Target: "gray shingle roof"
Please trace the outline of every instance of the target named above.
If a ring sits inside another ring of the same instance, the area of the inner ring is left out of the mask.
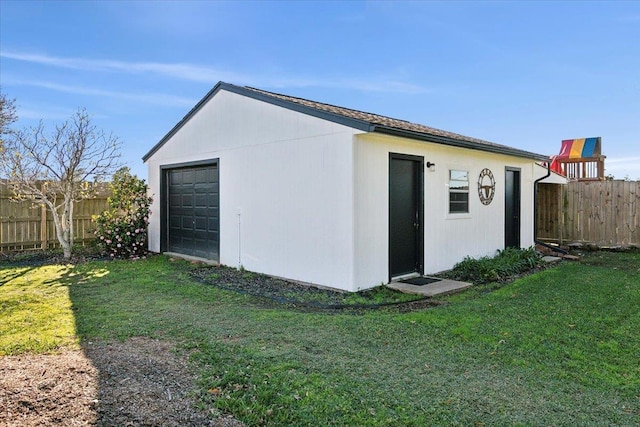
[[[541,157],[546,160],[548,157],[484,140],[466,136],[451,132],[403,120],[333,105],[271,92],[260,89],[249,87],[245,87],[246,89],[272,97],[304,106],[310,108],[335,114],[341,116],[363,121],[372,125],[372,131],[377,131],[385,133],[394,133],[389,131],[394,130],[422,134],[426,137],[432,136],[465,142],[479,145],[475,148],[482,150],[484,147],[512,151],[519,156],[529,157],[537,159]]]
[[[219,82],[171,131],[143,157],[144,162],[158,149],[206,102],[222,89],[291,109],[307,114],[336,122],[368,132],[375,132],[405,137],[425,141],[453,146],[521,157],[544,161],[549,157],[511,147],[430,127],[424,125],[380,115],[305,99],[267,91],[257,88],[236,86],[228,83]]]

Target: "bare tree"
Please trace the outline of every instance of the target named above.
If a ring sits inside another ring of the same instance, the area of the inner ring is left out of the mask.
[[[1,149],[5,136],[10,134],[11,130],[10,126],[17,121],[17,117],[15,105],[15,100],[7,98],[6,95],[0,92],[0,149]]]
[[[119,160],[121,143],[117,137],[96,128],[86,110],[80,109],[72,118],[60,125],[52,133],[46,133],[42,122],[38,127],[13,132],[0,147],[0,171],[7,177],[16,199],[22,200],[29,199],[38,204],[44,204],[52,214],[55,225],[56,235],[66,259],[71,258],[74,235],[73,219],[75,202],[94,196],[97,183],[109,176],[120,166]]]

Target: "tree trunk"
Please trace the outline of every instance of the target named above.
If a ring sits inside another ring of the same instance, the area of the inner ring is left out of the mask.
[[[62,226],[63,221],[60,216],[60,215],[54,205],[48,204],[49,209],[52,213],[52,215],[55,227],[56,236],[63,250],[64,257],[67,259],[71,257],[70,250],[68,257],[65,248],[65,242],[63,230],[63,224]]]
[[[74,240],[74,224],[73,220],[74,212],[74,201],[72,198],[69,203],[69,213],[68,217],[69,223],[69,244],[71,248],[73,248]]]
[[[64,204],[62,220],[63,236],[63,241],[60,242],[63,250],[63,254],[65,259],[70,259],[72,254],[72,234],[71,236],[72,228],[72,199],[65,194],[64,200]]]
[[[72,255],[72,246],[67,243],[62,246],[64,259],[70,259]]]
[[[72,245],[69,232],[70,215],[69,214],[69,201],[66,197],[62,205],[62,214],[59,213],[54,204],[46,203],[52,213],[56,231],[56,236],[60,244],[63,251],[63,255],[65,259],[70,259],[72,255]]]

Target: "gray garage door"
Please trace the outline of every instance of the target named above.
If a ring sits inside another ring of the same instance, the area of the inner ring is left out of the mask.
[[[168,201],[167,214],[168,221],[167,236],[167,251],[219,261],[219,173],[218,164],[210,165],[167,170]]]

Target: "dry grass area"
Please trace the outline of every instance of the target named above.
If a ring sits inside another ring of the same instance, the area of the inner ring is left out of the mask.
[[[188,372],[186,358],[174,352],[172,344],[154,339],[136,337],[123,342],[96,343],[88,342],[82,350],[67,350],[58,354],[6,356],[0,358],[0,426],[25,426],[48,425],[71,426],[87,425],[110,426],[204,426],[233,427],[243,425],[232,417],[223,416],[215,410],[207,412],[194,409],[195,399],[193,395],[195,378]]]

